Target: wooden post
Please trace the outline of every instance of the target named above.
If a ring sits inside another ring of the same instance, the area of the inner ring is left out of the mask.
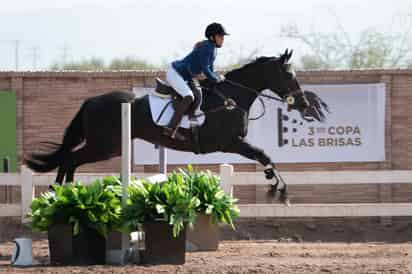
[[[233,187],[231,183],[232,178],[231,178],[233,175],[233,166],[228,164],[223,164],[219,166],[221,167],[220,168],[221,186],[224,191],[231,196],[233,196]]]
[[[23,224],[27,221],[26,216],[30,211],[30,206],[34,198],[35,194],[33,182],[33,174],[31,170],[25,166],[23,165],[21,168],[21,205],[22,212],[21,219]]]
[[[122,103],[122,148],[121,173],[121,177],[123,188],[122,204],[123,208],[126,206],[127,198],[127,189],[130,184],[131,168],[131,107],[130,103]],[[127,253],[129,249],[129,235],[124,233],[122,235],[122,252],[121,264],[127,264]]]
[[[4,173],[8,173],[9,171],[9,158],[7,157],[6,156],[3,160],[3,171]]]
[[[8,203],[13,203],[12,199],[11,190],[12,192],[12,187],[6,186],[4,186],[4,199],[5,203],[10,204]],[[8,173],[9,171],[9,158],[7,157],[6,156],[3,160],[3,173]]]

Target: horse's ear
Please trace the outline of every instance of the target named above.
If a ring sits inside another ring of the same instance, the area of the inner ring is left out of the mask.
[[[289,55],[288,50],[287,48],[284,53],[280,56],[279,60],[281,64],[283,64],[287,63],[288,59],[288,53]]]
[[[290,51],[287,55],[286,61],[288,62],[291,58],[293,53],[293,50],[290,50]]]

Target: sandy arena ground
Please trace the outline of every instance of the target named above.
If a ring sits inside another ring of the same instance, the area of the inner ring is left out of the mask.
[[[33,247],[35,259],[43,265],[29,268],[18,268],[9,266],[9,255],[13,248],[12,242],[0,245],[0,273],[119,273],[260,273],[281,273],[285,274],[292,273],[412,273],[412,243],[396,244],[368,243],[355,243],[351,244],[337,243],[284,243],[277,241],[222,241],[218,252],[204,252],[186,253],[186,265],[180,266],[163,265],[159,266],[98,266],[76,267],[48,267],[48,249],[47,240],[34,241]]]
[[[117,266],[53,267],[49,266],[48,243],[44,235],[32,234],[15,222],[0,221],[0,273],[134,273],[250,273],[354,273],[412,273],[412,218],[394,219],[392,225],[382,225],[377,218],[369,220],[346,219],[322,221],[310,219],[302,220],[255,220],[251,219],[237,222],[237,230],[234,232],[227,228],[221,226],[221,242],[218,252],[202,252],[186,253],[186,264],[181,266],[164,265],[158,266],[139,266],[135,265]],[[10,267],[10,257],[15,245],[10,241],[19,236],[27,236],[33,238],[33,256],[39,262],[38,266],[27,268]]]

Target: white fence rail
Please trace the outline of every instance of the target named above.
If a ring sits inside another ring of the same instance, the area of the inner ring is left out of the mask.
[[[278,204],[239,204],[241,217],[341,217],[386,216],[412,216],[412,203],[359,203],[357,204],[350,203],[346,204],[293,204],[289,207]],[[304,172],[282,172],[282,176],[289,185],[348,184],[412,184],[412,171],[306,171]],[[21,217],[24,222],[24,216],[29,212],[29,208],[34,196],[34,186],[48,186],[55,180],[55,174],[34,174],[31,170],[22,165],[20,174],[14,173],[0,174],[0,186],[21,186],[21,204],[0,204],[0,217]],[[220,172],[222,188],[228,193],[233,194],[233,185],[267,185],[268,181],[264,177],[263,172],[257,173],[253,172],[238,172],[234,173],[231,165],[223,164],[220,168]],[[96,179],[108,175],[120,176],[118,173],[104,174],[92,174],[80,173],[76,176],[76,180],[80,180],[86,184],[90,183]],[[140,177],[146,177],[154,174],[141,173],[137,173],[133,176]]]
[[[392,216],[412,216],[412,203],[348,203],[334,204],[327,203],[323,204],[293,204],[289,207],[278,204],[239,204],[240,217],[356,217],[377,216],[381,217]],[[282,172],[282,176],[286,182],[290,185],[347,184],[412,184],[412,171],[397,171],[316,171],[294,172]],[[228,193],[233,195],[233,185],[267,185],[268,181],[264,178],[263,174],[239,172],[234,174],[233,170],[233,166],[224,164],[220,166],[220,171],[222,188]]]
[[[23,222],[25,221],[25,217],[29,212],[31,203],[32,203],[35,193],[34,186],[49,186],[55,181],[56,174],[52,173],[44,174],[35,174],[30,169],[25,166],[21,166],[21,173],[10,173],[0,174],[0,186],[21,186],[21,204],[0,204],[0,217],[21,217]],[[85,184],[91,184],[94,180],[110,175],[119,176],[119,173],[96,174],[80,173],[75,177],[76,181],[80,180]],[[149,176],[154,174],[142,173],[134,173],[133,176],[138,177]]]

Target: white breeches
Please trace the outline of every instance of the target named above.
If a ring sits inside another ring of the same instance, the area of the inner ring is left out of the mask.
[[[166,79],[169,84],[183,97],[190,96],[194,99],[193,93],[190,88],[188,84],[173,67],[174,66],[170,65],[166,73]]]

